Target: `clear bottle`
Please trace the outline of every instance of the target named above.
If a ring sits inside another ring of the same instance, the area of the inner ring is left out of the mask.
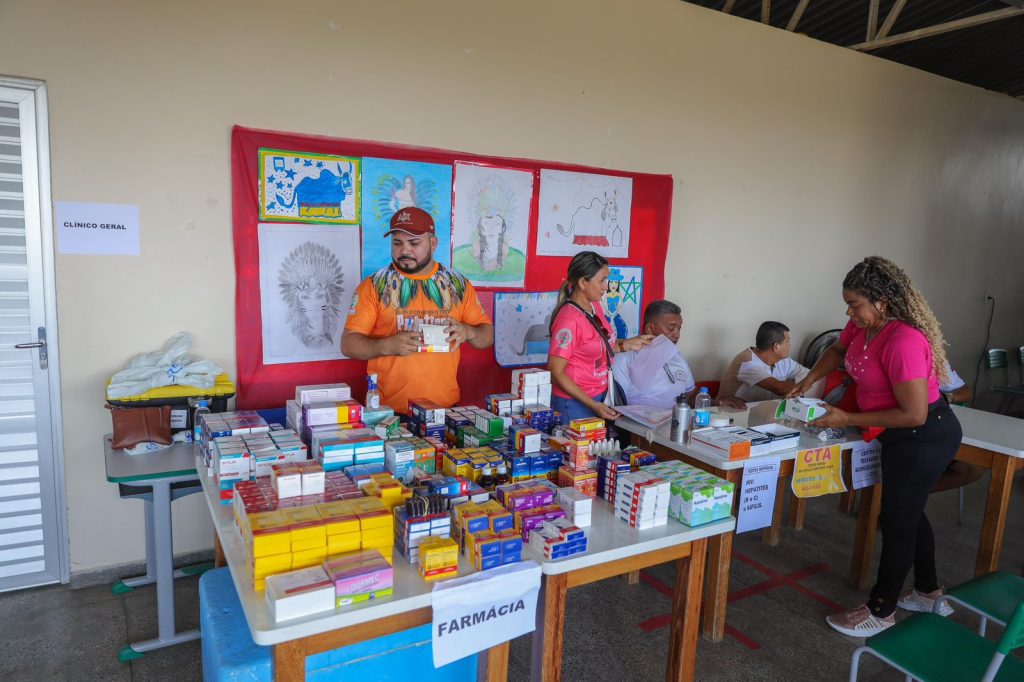
[[[708,387],[701,387],[700,392],[695,400],[694,411],[695,412],[694,423],[694,428],[704,428],[710,426],[712,401]]]
[[[508,472],[506,464],[502,463],[497,466],[497,472],[495,476],[495,485],[498,486],[507,485],[512,480]]]
[[[197,452],[202,452],[203,448],[202,437],[202,423],[203,415],[211,414],[211,410],[209,406],[209,399],[204,397],[198,398],[189,398],[190,405],[193,409],[192,416],[192,440],[194,448]]]
[[[376,373],[368,374],[367,381],[368,386],[367,390],[365,404],[368,409],[379,409],[380,405],[380,398],[377,385],[378,377]]]
[[[477,483],[482,488],[489,491],[493,491],[495,487],[496,481],[495,477],[492,474],[492,470],[490,466],[484,466],[480,477]]]

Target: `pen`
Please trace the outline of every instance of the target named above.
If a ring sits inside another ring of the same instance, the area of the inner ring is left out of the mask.
[[[674,378],[670,370],[669,369],[667,364],[662,366],[669,379],[672,384],[676,383]]]

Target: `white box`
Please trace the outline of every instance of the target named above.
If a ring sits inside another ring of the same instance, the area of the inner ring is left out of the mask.
[[[343,383],[332,384],[296,386],[295,400],[300,406],[311,403],[322,402],[338,402],[351,399],[351,389],[347,384]]]
[[[523,386],[520,397],[523,401],[524,405],[538,404],[539,387],[535,385]]]
[[[310,465],[302,468],[301,475],[301,495],[323,495],[325,488],[325,471],[318,465]]]
[[[775,423],[771,423],[753,427],[752,430],[768,435],[771,439],[770,451],[772,452],[798,447],[801,432]]]
[[[537,402],[542,405],[547,406],[551,406],[552,390],[551,384],[543,384],[537,387],[538,391]]]
[[[302,478],[299,470],[290,468],[285,470],[277,469],[272,469],[271,478],[273,488],[279,498],[297,497],[302,495]]]
[[[333,610],[335,606],[335,586],[322,567],[316,566],[286,573],[271,575],[266,578],[266,599],[276,622],[310,615],[324,611]]]

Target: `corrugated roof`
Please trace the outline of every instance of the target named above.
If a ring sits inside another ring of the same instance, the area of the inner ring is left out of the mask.
[[[1024,97],[1024,14],[886,47],[868,50],[870,54],[953,79],[1016,97]],[[795,31],[816,39],[846,47],[864,42],[867,37],[869,0],[810,0]],[[1009,8],[1019,3],[1001,0],[908,0],[888,34],[891,36],[955,20]],[[785,30],[800,0],[772,0],[769,21],[771,26]],[[760,22],[762,0],[736,0],[731,15]],[[879,0],[878,27],[882,24],[897,0]],[[684,0],[696,5],[721,11],[726,0]]]

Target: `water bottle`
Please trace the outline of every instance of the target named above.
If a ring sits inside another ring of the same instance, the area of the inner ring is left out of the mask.
[[[367,380],[368,387],[367,390],[365,403],[367,408],[376,410],[380,408],[380,398],[377,385],[378,378],[376,373],[368,375]]]
[[[688,431],[691,417],[691,411],[686,400],[686,393],[677,396],[676,401],[673,407],[670,436],[672,441],[680,444],[685,443],[686,436]]]
[[[694,424],[695,428],[704,428],[710,426],[711,414],[712,400],[707,387],[702,387],[696,399],[694,408],[695,414]]]

